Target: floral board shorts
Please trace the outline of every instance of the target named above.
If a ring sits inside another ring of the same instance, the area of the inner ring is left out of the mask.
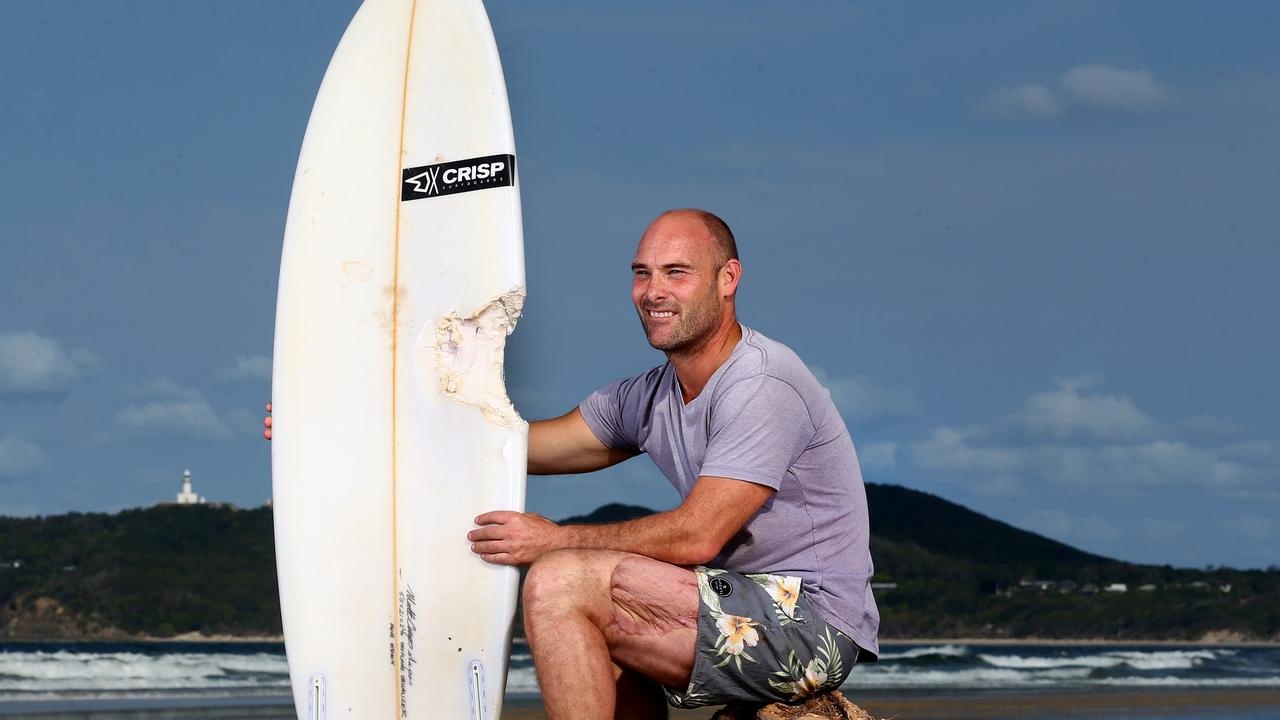
[[[826,622],[801,591],[801,578],[766,574],[741,574],[725,570],[700,567],[695,569],[700,595],[697,625],[697,644],[689,688],[682,690],[664,687],[669,705],[680,709],[737,702],[794,702],[819,691],[837,688],[847,677],[858,657],[859,649],[850,638]]]

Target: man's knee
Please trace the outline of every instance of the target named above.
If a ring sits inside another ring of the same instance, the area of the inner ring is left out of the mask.
[[[561,549],[546,553],[532,564],[524,582],[522,597],[526,608],[539,608],[554,604],[570,603],[587,600],[593,592],[597,594],[603,591],[606,576],[598,550]]]

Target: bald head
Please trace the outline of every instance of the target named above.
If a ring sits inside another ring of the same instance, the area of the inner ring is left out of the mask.
[[[722,266],[731,259],[739,259],[738,251],[733,233],[725,221],[713,213],[698,208],[682,208],[667,211],[661,214],[650,227],[657,225],[659,221],[670,218],[675,218],[695,220],[703,226],[716,245],[717,267]]]
[[[742,270],[732,232],[721,218],[696,208],[667,211],[652,222],[641,237],[633,262],[632,298],[651,345],[668,353],[683,352],[709,342],[709,338],[722,337],[736,327],[734,300]]]

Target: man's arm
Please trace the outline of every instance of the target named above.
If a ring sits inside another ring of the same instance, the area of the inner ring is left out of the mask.
[[[609,448],[597,438],[583,418],[579,409],[575,408],[571,412],[556,418],[529,422],[528,473],[532,475],[566,474],[590,472],[612,466],[637,454]]]
[[[609,448],[597,438],[583,419],[579,410],[575,409],[569,413],[557,418],[529,422],[528,455],[528,474],[535,475],[568,474],[590,472],[608,467],[630,458],[636,454]],[[272,404],[267,402],[263,434],[265,439],[272,440]]]
[[[538,515],[501,511],[487,513],[476,518],[476,523],[484,526],[468,533],[473,550],[489,563],[526,566],[550,550],[570,548],[616,550],[639,554],[676,565],[692,565],[710,562],[771,496],[774,490],[766,486],[734,479],[704,476],[699,478],[690,494],[680,506],[672,510],[631,521],[601,525],[578,525],[560,526]]]

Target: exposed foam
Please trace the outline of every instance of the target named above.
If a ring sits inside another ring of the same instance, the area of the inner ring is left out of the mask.
[[[428,366],[426,355],[433,355],[440,388],[448,396],[460,402],[480,408],[487,419],[505,427],[516,428],[524,424],[506,393],[503,367],[506,338],[512,332],[521,313],[525,297],[524,289],[515,289],[495,298],[466,318],[453,311],[439,321],[433,347],[419,347],[420,364]]]

